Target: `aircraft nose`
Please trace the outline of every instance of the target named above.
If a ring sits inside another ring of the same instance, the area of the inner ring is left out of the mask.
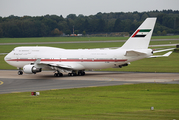
[[[8,61],[7,61],[9,58],[8,59],[9,55],[8,53],[4,58],[4,59],[8,64]]]
[[[4,58],[5,62],[7,58],[7,54]]]

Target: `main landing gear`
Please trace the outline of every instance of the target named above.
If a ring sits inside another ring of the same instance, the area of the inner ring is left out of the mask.
[[[58,71],[57,70],[54,74],[55,77],[62,77],[64,75]]]
[[[72,71],[72,73],[68,73],[68,76],[84,76],[85,74],[85,72],[83,71]]]
[[[85,72],[83,71],[73,71],[70,73],[68,73],[68,76],[84,76],[85,74]],[[57,77],[62,77],[64,75],[62,73],[57,70],[56,72],[55,70],[54,76]]]

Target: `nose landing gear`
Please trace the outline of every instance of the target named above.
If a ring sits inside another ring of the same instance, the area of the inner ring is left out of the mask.
[[[23,72],[22,71],[18,71],[18,75],[23,75]]]
[[[21,68],[19,68],[18,75],[23,75],[23,72]]]

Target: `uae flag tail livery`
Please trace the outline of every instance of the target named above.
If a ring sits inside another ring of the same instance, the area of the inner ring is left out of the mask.
[[[124,44],[121,48],[124,49],[148,49],[148,46],[150,42],[151,38],[154,28],[156,22],[156,18],[147,18],[138,28],[131,36]]]
[[[150,29],[138,29],[133,35],[132,37],[144,37],[152,30]]]

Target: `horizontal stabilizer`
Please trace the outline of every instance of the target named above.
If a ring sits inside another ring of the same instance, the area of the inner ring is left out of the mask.
[[[167,57],[173,52],[171,51],[167,53],[162,56]]]
[[[170,51],[166,53],[167,54],[161,55],[150,56],[150,58],[163,57],[167,57],[174,51]]]
[[[170,49],[166,49],[155,51],[153,51],[153,53],[164,52],[165,51],[169,51],[174,49],[176,48],[168,48]]]

